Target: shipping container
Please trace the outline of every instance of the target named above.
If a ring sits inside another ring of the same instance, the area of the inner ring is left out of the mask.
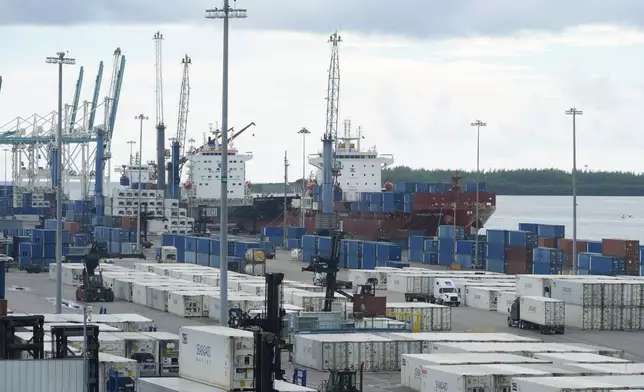
[[[509,390],[510,379],[514,377],[541,377],[550,376],[548,372],[522,367],[515,367],[511,365],[499,364],[494,365],[465,365],[443,366],[424,366],[422,369],[422,379],[421,392],[451,391],[500,391]]]
[[[565,305],[563,301],[540,296],[522,296],[520,299],[520,316],[521,320],[526,321],[539,326],[557,328],[565,326]]]
[[[378,335],[361,333],[354,333],[350,334],[299,334],[295,335],[294,364],[318,370],[359,370],[362,363],[366,372],[395,371],[400,370],[400,357],[402,353],[398,350],[401,343]]]
[[[502,291],[498,293],[497,306],[497,312],[503,314],[509,314],[511,307],[515,300],[516,300],[517,296],[515,291]]]
[[[527,356],[531,357],[534,353],[541,352],[562,352],[599,353],[599,349],[588,348],[558,343],[526,343],[521,342],[517,343],[436,343],[432,345],[432,353],[460,353],[464,352],[477,353],[507,353]]]
[[[451,330],[451,307],[421,302],[403,302],[399,303],[387,303],[387,317],[393,317],[400,321],[410,322],[412,326],[412,330],[417,330],[418,332],[439,331],[447,331]]]
[[[180,377],[226,390],[253,389],[254,347],[254,338],[252,332],[224,327],[216,326],[203,326],[199,327],[180,327],[179,372]]]
[[[183,378],[175,377],[163,377],[159,378],[144,378],[139,380],[139,388],[136,392],[222,392],[222,389],[210,386]]]
[[[117,356],[103,353],[99,353],[99,392],[111,392],[108,388],[108,382],[112,372],[116,372],[119,378],[119,385],[126,390],[128,389],[134,391],[136,387],[139,376],[139,365],[136,360]]]
[[[575,377],[547,377],[525,378],[513,378],[511,387],[513,392],[603,392],[619,390],[632,390],[638,388],[644,388],[644,376],[638,375],[622,375],[620,376],[597,376]]]
[[[586,353],[535,353],[533,358],[544,360],[555,363],[588,363],[597,364],[620,363],[631,363],[632,361],[625,359],[612,357],[598,354]]]
[[[203,317],[203,293],[196,291],[189,291],[180,291],[168,292],[168,300],[167,304],[168,308],[168,313],[178,316],[187,318],[198,317]]]
[[[464,302],[467,307],[472,307],[484,310],[496,311],[497,307],[498,295],[501,289],[497,289],[488,287],[468,287],[465,289]]]
[[[141,332],[142,335],[149,337],[158,341],[158,354],[156,358],[158,358],[157,375],[158,376],[178,375],[179,369],[179,336],[175,334],[166,332],[155,331],[153,332]]]
[[[528,364],[547,363],[547,361],[509,354],[471,354],[465,353],[463,354],[403,354],[401,362],[401,385],[416,391],[420,391],[422,383],[422,367],[429,366],[443,366],[448,367],[460,365],[487,364],[500,364],[504,363],[511,364]]]
[[[34,359],[26,360],[11,360],[3,359],[0,363],[0,391],[13,392],[34,392],[38,391],[57,392],[84,392],[84,376],[83,362],[81,358],[76,359],[54,359],[38,360]]]

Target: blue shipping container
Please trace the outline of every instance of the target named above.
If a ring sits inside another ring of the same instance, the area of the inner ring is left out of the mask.
[[[447,238],[451,239],[455,239],[459,240],[464,238],[465,234],[465,230],[464,227],[449,225],[439,225],[438,228],[438,235],[439,239]]]
[[[538,230],[537,234],[541,237],[560,238],[565,238],[565,225],[554,225],[538,224]]]
[[[508,240],[509,234],[507,230],[487,229],[486,234],[487,244],[507,244]]]

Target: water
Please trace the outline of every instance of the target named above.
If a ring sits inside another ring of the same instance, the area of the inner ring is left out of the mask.
[[[603,238],[614,238],[638,240],[644,244],[644,197],[618,197],[585,196],[577,198],[577,239],[599,240]],[[562,224],[566,226],[566,238],[572,238],[573,225],[572,210],[572,197],[560,196],[497,196],[497,210],[485,226],[489,228],[508,229],[517,230],[519,222],[541,223],[548,224]],[[627,216],[622,219],[623,214]]]

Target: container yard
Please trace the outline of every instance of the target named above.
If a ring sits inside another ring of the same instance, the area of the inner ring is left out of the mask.
[[[520,222],[516,231],[484,227],[496,210],[496,195],[481,182],[462,184],[457,172],[446,183],[383,182],[382,169],[394,163],[393,156],[362,148],[346,122],[344,135],[324,134],[323,152],[304,159],[318,170],[298,195],[252,194],[245,167],[254,155],[240,152],[232,142],[256,123],[252,122],[228,138],[228,127],[209,136],[202,146],[187,146],[190,57],[183,58],[179,121],[167,158],[162,99],[161,50],[163,35],[155,34],[157,109],[157,161],[142,163],[140,153],[120,168],[119,186],[110,187],[113,136],[126,61],[120,48],[115,49],[103,124],[94,124],[104,65],[99,63],[90,114],[76,121],[84,72],[81,67],[70,115],[68,134],[88,136],[59,138],[41,124],[55,124],[63,113],[53,113],[28,126],[19,118],[0,134],[0,144],[11,145],[13,182],[1,189],[0,305],[0,391],[175,392],[267,391],[300,392],[399,392],[401,387],[415,391],[542,392],[644,390],[644,349],[639,332],[644,330],[644,249],[638,241],[607,238],[596,241],[567,239],[564,225]],[[333,33],[328,99],[330,118],[336,118],[339,87],[338,35]],[[232,174],[230,183],[203,175],[227,164]],[[83,200],[69,200],[69,180],[79,180]],[[51,140],[83,146],[78,149],[54,147]],[[81,161],[82,172],[61,165]],[[353,184],[345,181],[356,176],[370,180]],[[57,296],[62,310],[54,314]]]

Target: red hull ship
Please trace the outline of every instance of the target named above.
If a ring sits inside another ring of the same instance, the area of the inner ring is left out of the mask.
[[[405,240],[411,235],[437,236],[438,225],[455,224],[466,228],[466,233],[474,233],[477,227],[482,228],[495,211],[496,203],[496,194],[489,192],[478,192],[479,206],[479,219],[476,223],[477,192],[461,192],[460,177],[457,172],[452,179],[451,190],[443,193],[413,193],[410,213],[398,212],[393,213],[371,212],[351,212],[351,202],[336,201],[334,207],[338,223],[342,230],[351,234],[355,239],[398,241]],[[310,210],[305,213],[305,226],[308,232],[315,232],[317,211]],[[300,210],[291,210],[287,219],[290,225],[298,224],[300,219]]]

